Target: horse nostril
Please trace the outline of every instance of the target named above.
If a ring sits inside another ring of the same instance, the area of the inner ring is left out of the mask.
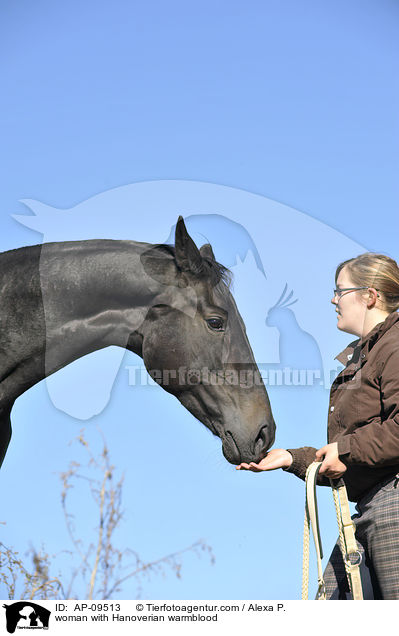
[[[266,453],[266,452],[273,442],[272,436],[270,434],[268,425],[264,425],[261,429],[258,434],[255,441],[254,448],[254,454],[257,458],[261,459]]]

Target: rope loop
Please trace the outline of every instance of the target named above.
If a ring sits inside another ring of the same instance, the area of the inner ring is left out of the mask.
[[[363,594],[359,567],[362,561],[362,555],[359,551],[355,536],[355,526],[351,518],[346,488],[342,480],[337,484],[330,480],[333,494],[339,533],[339,541],[347,577],[351,593],[354,600],[363,600]],[[323,575],[321,559],[323,557],[319,525],[316,495],[316,484],[318,472],[322,462],[313,462],[307,469],[305,481],[306,485],[305,512],[303,543],[302,600],[308,600],[309,576],[309,553],[310,527],[312,527],[317,559],[318,579],[318,588],[315,600],[326,600],[326,589]]]

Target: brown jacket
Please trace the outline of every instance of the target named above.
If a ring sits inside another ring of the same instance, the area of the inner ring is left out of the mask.
[[[337,442],[340,460],[348,466],[343,476],[350,501],[357,501],[372,487],[399,472],[399,313],[393,312],[364,337],[351,343],[336,359],[346,366],[336,378],[331,386],[328,419],[328,443]],[[288,449],[293,457],[293,464],[286,470],[305,480],[306,468],[315,458],[316,448],[304,447],[297,449]],[[319,485],[330,485],[329,480],[323,476],[319,478]]]

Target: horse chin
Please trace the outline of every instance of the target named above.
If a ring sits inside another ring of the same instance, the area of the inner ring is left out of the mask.
[[[222,441],[222,451],[225,458],[229,463],[233,464],[237,464],[241,463],[242,459],[241,453],[234,440],[233,436],[229,433],[227,433]]]

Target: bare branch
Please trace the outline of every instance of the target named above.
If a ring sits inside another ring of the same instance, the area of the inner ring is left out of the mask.
[[[50,574],[52,561],[44,549],[38,552],[32,547],[29,551],[32,557],[32,568],[26,568],[18,554],[0,543],[0,581],[5,587],[10,599],[17,597],[33,599],[58,598],[82,598],[82,594],[77,587],[78,577],[84,583],[89,599],[96,598],[107,599],[120,592],[125,582],[135,579],[139,587],[141,577],[161,574],[165,575],[165,569],[171,569],[179,579],[181,577],[183,558],[189,551],[199,556],[205,552],[213,564],[214,556],[211,549],[204,540],[200,540],[185,548],[150,562],[144,562],[136,552],[126,548],[119,548],[115,542],[115,532],[119,527],[123,518],[122,499],[124,475],[117,480],[115,468],[111,463],[108,447],[103,435],[100,430],[103,442],[102,452],[97,454],[92,451],[82,428],[75,441],[84,448],[87,460],[83,463],[71,461],[67,470],[59,474],[62,483],[61,502],[66,528],[74,549],[71,553],[71,563],[76,557],[79,563],[72,565],[66,592],[59,578]],[[93,499],[98,516],[98,525],[94,541],[83,541],[79,536],[83,537],[87,534],[78,530],[81,520],[70,511],[72,492],[79,492],[79,497],[85,497],[85,490]],[[64,572],[63,579],[68,577]]]

